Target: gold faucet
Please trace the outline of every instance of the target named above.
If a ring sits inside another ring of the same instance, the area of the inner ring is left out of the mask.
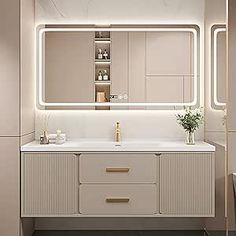
[[[121,142],[121,136],[120,123],[118,122],[116,122],[115,137],[115,142]]]

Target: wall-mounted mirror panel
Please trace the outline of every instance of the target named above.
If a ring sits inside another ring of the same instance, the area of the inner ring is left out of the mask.
[[[103,28],[92,28],[41,26],[38,32],[38,61],[39,83],[38,100],[41,107],[80,107],[90,107],[90,109],[114,109],[118,107],[167,107],[172,109],[186,105],[196,106],[198,99],[199,71],[199,63],[198,28],[194,26],[180,26],[136,28],[121,28],[117,27]]]
[[[212,54],[211,52],[212,57],[211,61],[212,69],[211,68],[212,74],[212,80],[211,78],[212,84],[212,89],[211,87],[212,95],[212,107],[215,109],[224,109],[226,104],[226,26],[224,25],[214,25],[211,29],[211,46]]]

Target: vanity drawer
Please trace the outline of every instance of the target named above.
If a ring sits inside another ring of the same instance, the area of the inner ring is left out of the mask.
[[[119,184],[114,185],[108,184],[102,184],[98,185],[92,184],[82,184],[80,187],[80,204],[80,213],[87,215],[121,215],[125,214],[132,215],[141,214],[145,215],[155,214],[157,211],[157,189],[155,184],[129,184],[131,185]]]
[[[140,153],[103,153],[99,154],[80,154],[80,182],[83,183],[157,183],[157,171],[158,159],[158,155],[145,153],[144,154]]]

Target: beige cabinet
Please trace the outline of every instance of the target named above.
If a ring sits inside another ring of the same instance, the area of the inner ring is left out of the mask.
[[[183,216],[214,216],[214,157],[212,153],[167,153],[161,155],[160,160],[160,213],[164,215]]]
[[[82,153],[78,155],[71,153],[29,153],[27,152],[22,154],[21,161],[21,217],[71,217],[96,216],[113,215],[126,216],[133,215],[140,216],[151,215],[157,217],[210,217],[214,216],[214,156],[212,152],[207,152],[203,153],[195,152],[186,153],[182,152],[176,153],[134,153],[114,152]]]
[[[21,189],[22,196],[21,197],[21,216],[45,216],[72,215],[78,213],[78,158],[76,155],[63,153],[23,153],[21,160],[21,168],[22,174],[21,178],[22,182]]]

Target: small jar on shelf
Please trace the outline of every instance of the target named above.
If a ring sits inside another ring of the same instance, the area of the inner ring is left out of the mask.
[[[100,70],[98,73],[97,79],[98,81],[102,81],[103,79],[102,71]]]
[[[103,59],[107,60],[109,57],[108,53],[106,49],[104,49],[103,55]]]

